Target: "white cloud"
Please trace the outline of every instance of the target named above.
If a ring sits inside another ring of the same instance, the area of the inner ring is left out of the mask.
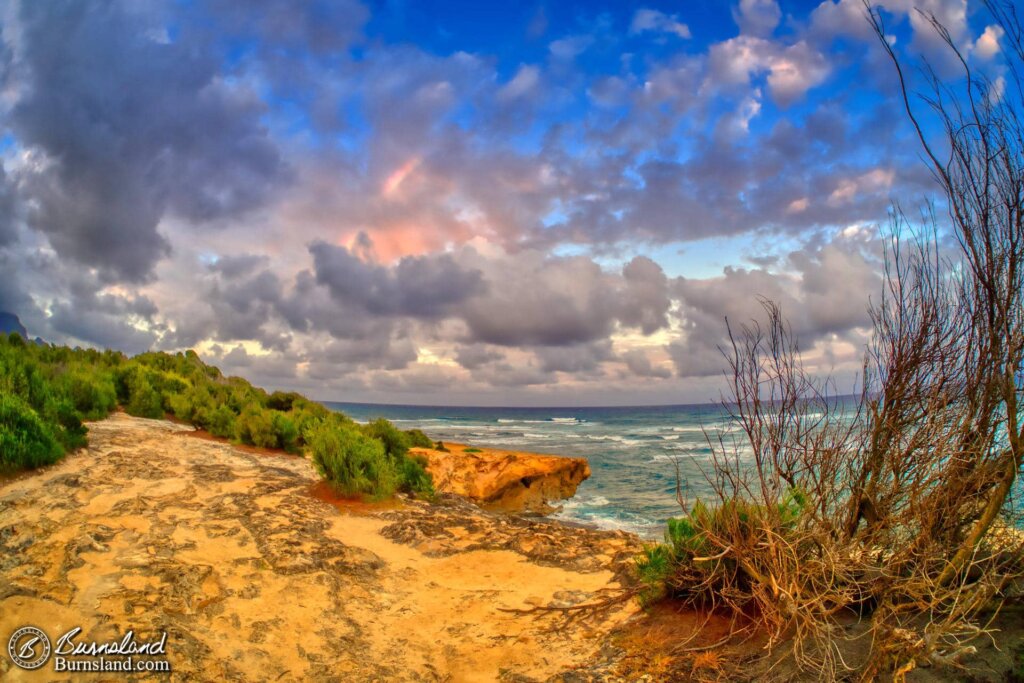
[[[630,27],[630,33],[634,35],[646,32],[671,33],[682,39],[687,39],[691,37],[690,29],[686,24],[679,21],[677,15],[668,15],[660,11],[651,9],[638,9],[634,15]]]
[[[977,57],[983,60],[988,60],[995,56],[1000,50],[999,40],[1004,36],[1004,31],[999,25],[989,25],[975,43],[973,53]]]
[[[777,104],[784,107],[796,102],[810,89],[824,82],[831,70],[829,63],[821,53],[802,40],[785,48],[781,43],[756,37],[742,35],[712,46],[710,51],[711,77],[716,83],[737,85],[749,84],[752,77],[767,73],[767,81],[772,97]]]

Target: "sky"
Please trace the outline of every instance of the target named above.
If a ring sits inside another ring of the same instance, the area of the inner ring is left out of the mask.
[[[477,1],[97,0],[91,2],[12,0],[0,6],[0,307],[18,315],[31,333],[52,342],[136,352],[195,348],[205,360],[269,388],[296,389],[323,400],[450,405],[598,405],[691,403],[717,399],[724,390],[726,329],[761,317],[760,298],[779,302],[798,339],[808,368],[853,389],[870,332],[869,303],[881,293],[882,244],[894,202],[913,214],[937,192],[899,98],[895,69],[867,21],[862,0],[490,3]],[[887,0],[879,3],[889,43],[910,66],[926,58],[943,80],[959,72],[925,16],[939,19],[972,67],[998,87],[1006,70],[1000,33],[979,3],[962,0]]]

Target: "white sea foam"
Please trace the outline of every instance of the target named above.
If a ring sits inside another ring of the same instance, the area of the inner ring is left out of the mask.
[[[654,521],[639,517],[627,519],[618,516],[589,513],[577,513],[571,510],[567,512],[563,505],[563,511],[555,514],[555,518],[571,522],[580,523],[596,527],[603,530],[624,531],[634,533],[646,539],[656,539],[661,536],[663,527]]]

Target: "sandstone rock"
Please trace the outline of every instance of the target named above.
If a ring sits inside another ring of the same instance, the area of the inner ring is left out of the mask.
[[[422,448],[413,448],[412,453],[426,457],[436,490],[465,497],[487,510],[503,512],[521,512],[544,515],[557,510],[549,503],[573,497],[580,483],[590,476],[590,467],[585,459],[528,453],[487,448],[472,448],[464,445],[447,443],[448,452]]]

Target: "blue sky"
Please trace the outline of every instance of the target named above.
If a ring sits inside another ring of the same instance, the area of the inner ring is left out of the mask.
[[[894,200],[914,213],[935,191],[897,95],[895,73],[857,0],[652,3],[306,2],[221,0],[177,2],[107,0],[87,3],[6,3],[2,20],[0,124],[0,309],[18,313],[32,332],[55,341],[127,350],[195,348],[209,360],[270,387],[296,388],[327,400],[530,405],[692,402],[716,397],[722,387],[724,322],[757,318],[759,296],[781,301],[814,371],[852,384],[869,334],[868,300],[880,288],[881,233]],[[961,0],[889,0],[879,5],[888,38],[921,88],[915,67],[927,59],[950,86],[959,83],[954,61],[925,18],[938,18],[973,68],[1001,92],[1007,67],[999,32],[980,4]]]

